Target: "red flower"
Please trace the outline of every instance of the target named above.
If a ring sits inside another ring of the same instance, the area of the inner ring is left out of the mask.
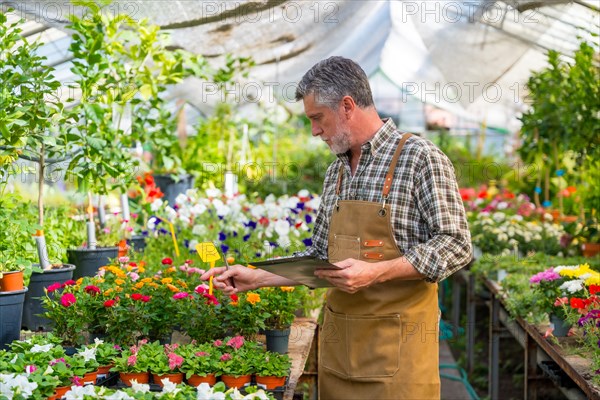
[[[138,293],[133,293],[131,296],[132,299],[136,301],[141,300],[143,296],[142,294]]]
[[[148,185],[154,185],[155,183],[153,176],[150,174],[145,174],[144,179],[145,183]]]
[[[583,299],[577,298],[571,298],[570,301],[571,308],[581,309],[585,308],[585,303]]]
[[[71,279],[72,280],[68,280],[64,282],[63,287],[75,285],[76,283],[76,281],[75,281]]]
[[[176,300],[185,298],[189,296],[187,292],[180,292],[176,293],[172,296],[174,300],[175,298]]]
[[[89,285],[84,288],[84,291],[89,294],[95,295],[100,293],[101,292],[100,288],[94,285]]]
[[[590,294],[593,295],[594,295],[600,292],[600,285],[590,285],[589,288]]]
[[[129,263],[128,265],[132,267],[137,267],[137,263],[133,262],[129,262]]]
[[[206,293],[203,294],[203,295],[206,299],[206,304],[211,305],[211,304],[217,306],[215,305],[219,305],[219,302],[217,298],[213,295]]]
[[[53,292],[62,287],[62,284],[58,282],[55,283],[47,287],[47,291],[49,292]]]
[[[171,258],[167,257],[165,257],[164,259],[163,257],[162,264],[165,265],[171,265],[173,264],[173,260]]]
[[[66,293],[61,296],[61,303],[64,307],[68,307],[76,303],[76,297],[71,293]]]
[[[146,295],[143,295],[141,299],[141,301],[146,303],[150,301],[150,296]]]
[[[112,299],[108,300],[104,302],[104,307],[109,308],[114,306],[116,302],[116,300]]]
[[[239,298],[237,294],[233,294],[229,296],[232,302],[233,302],[237,303],[239,300]]]

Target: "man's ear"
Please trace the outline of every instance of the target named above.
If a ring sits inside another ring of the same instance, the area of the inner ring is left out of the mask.
[[[356,108],[356,104],[351,96],[344,96],[341,103],[343,108],[344,113],[346,116],[346,118],[350,118],[351,114],[352,115]]]

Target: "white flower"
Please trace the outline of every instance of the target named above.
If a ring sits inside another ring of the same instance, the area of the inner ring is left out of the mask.
[[[237,388],[234,388],[232,392],[229,393],[229,398],[232,400],[242,400],[246,398],[241,394]]]
[[[139,383],[135,379],[131,381],[131,386],[134,392],[142,393],[146,393],[150,392],[150,386],[149,384]]]
[[[247,400],[257,399],[264,400],[269,400],[269,398],[265,391],[262,388],[255,393],[249,394],[247,395],[242,399]]]
[[[290,225],[288,221],[280,219],[275,222],[274,227],[275,230],[277,234],[281,237],[287,237],[290,231]]]
[[[208,197],[216,198],[221,197],[222,193],[219,189],[214,188],[212,189],[208,188],[210,189],[206,189],[205,192]]]
[[[147,227],[148,229],[154,231],[156,227],[157,222],[158,224],[158,220],[156,217],[152,217],[148,220]]]
[[[188,244],[188,248],[191,249],[195,249],[198,243],[199,243],[198,240],[194,239],[192,239]]]
[[[305,206],[314,210],[316,210],[318,209],[320,205],[321,199],[319,196],[315,196],[314,198],[305,203]]]
[[[190,210],[191,213],[195,216],[197,216],[203,214],[207,209],[207,207],[203,204],[195,204]]]
[[[53,344],[39,345],[37,344],[33,346],[30,351],[32,353],[45,353],[49,351],[54,347]]]
[[[561,266],[563,265],[554,267],[554,271],[557,273],[559,273],[564,270],[574,270],[579,268],[579,265],[565,266]]]
[[[94,347],[90,348],[88,348],[83,351],[80,351],[78,354],[83,357],[86,362],[91,360],[95,360],[96,358],[96,350],[98,350]]]
[[[151,211],[155,212],[159,210],[163,205],[163,200],[159,199],[155,199],[150,205],[150,207]]]
[[[188,199],[186,194],[181,193],[179,194],[178,194],[175,200],[175,203],[178,205],[182,205],[186,203]]]
[[[175,220],[175,219],[177,216],[177,211],[172,208],[173,207],[167,206],[165,209],[166,215],[167,213],[167,218],[171,221]]]
[[[572,280],[564,282],[559,288],[560,290],[565,291],[566,291],[572,294],[577,292],[581,290],[583,290],[583,280],[579,279],[575,279],[577,280]]]
[[[73,386],[66,392],[65,397],[70,400],[84,400],[86,396],[90,396],[95,398],[97,397],[95,391],[95,386],[91,385],[87,385],[85,386]]]
[[[225,393],[219,392],[213,393],[213,389],[206,383],[201,383],[197,388],[197,400],[225,400]]]
[[[94,342],[96,346],[97,347],[105,342],[101,339],[97,337],[95,339],[94,337]]]
[[[167,378],[164,378],[160,381],[163,383],[163,387],[162,392],[160,396],[162,397],[163,395],[170,394],[175,394],[181,390],[181,389],[177,388],[177,384],[171,381]]]
[[[508,207],[508,203],[506,202],[500,202],[498,203],[496,208],[499,210],[503,210],[507,208]]]
[[[36,390],[38,386],[36,382],[30,382],[25,374],[0,374],[0,383],[2,382],[5,384],[0,384],[0,394],[4,396],[9,399],[13,399],[13,396],[17,394],[22,396],[24,398],[28,398],[32,396],[34,390]]]
[[[495,212],[492,216],[492,219],[493,217],[494,221],[499,222],[503,221],[505,218],[505,214],[502,212]]]
[[[204,225],[196,224],[198,225],[194,225],[192,229],[192,234],[196,236],[201,236],[207,233],[207,229],[205,225]]]
[[[115,393],[109,396],[103,397],[106,400],[135,400],[135,398],[130,396],[125,392],[121,391],[116,391]]]

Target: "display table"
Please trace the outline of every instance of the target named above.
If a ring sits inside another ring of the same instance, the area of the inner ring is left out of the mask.
[[[288,352],[292,361],[291,373],[288,380],[288,385],[283,397],[284,400],[292,400],[301,375],[302,376],[306,362],[309,357],[311,347],[315,338],[318,327],[316,320],[309,318],[296,318],[291,328],[289,343]]]

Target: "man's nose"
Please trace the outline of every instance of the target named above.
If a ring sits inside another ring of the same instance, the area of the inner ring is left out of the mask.
[[[311,122],[311,125],[312,135],[315,136],[321,135],[323,131],[319,125],[314,123],[315,122]]]

